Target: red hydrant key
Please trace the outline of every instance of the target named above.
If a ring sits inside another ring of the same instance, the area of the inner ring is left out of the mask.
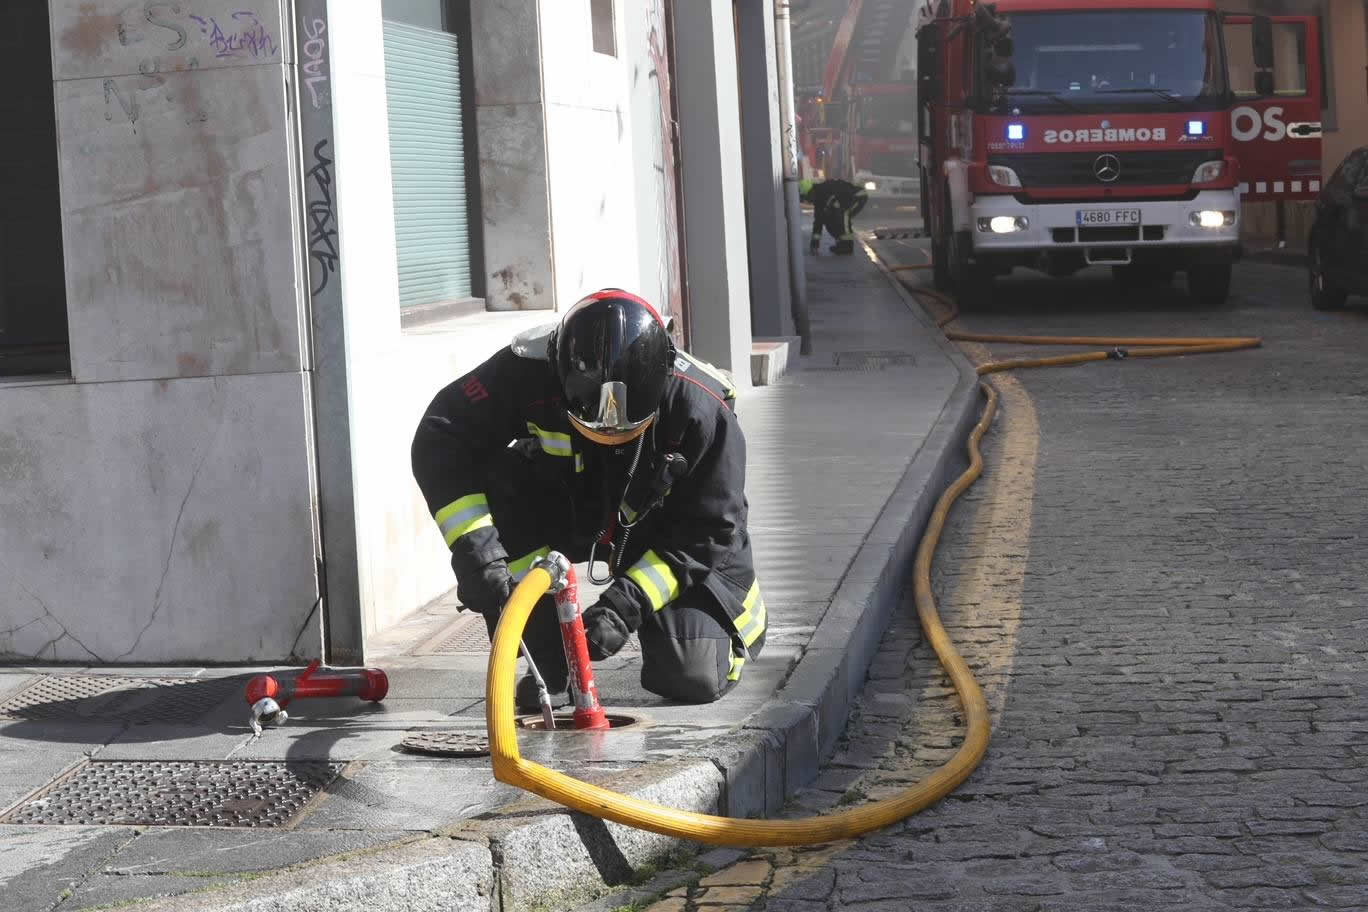
[[[283,707],[295,699],[339,697],[356,697],[365,701],[380,702],[388,693],[388,679],[384,670],[373,668],[341,669],[326,669],[319,674],[320,664],[316,659],[297,677],[276,677],[269,675],[258,675],[249,681],[246,691],[246,701],[250,706],[265,697],[273,698]]]
[[[600,704],[587,645],[587,641],[581,615],[575,570],[572,565],[568,570],[564,587],[554,595],[569,674],[569,689],[575,705],[573,721],[575,729],[606,729],[611,726]]]

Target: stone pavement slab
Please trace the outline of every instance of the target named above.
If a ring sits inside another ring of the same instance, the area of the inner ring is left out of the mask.
[[[748,492],[757,569],[770,614],[768,645],[731,695],[708,707],[667,704],[639,688],[640,653],[626,651],[595,669],[606,706],[638,717],[639,724],[607,733],[521,733],[520,748],[527,758],[627,793],[677,807],[742,816],[776,814],[790,794],[816,777],[819,761],[835,744],[904,584],[919,532],[946,480],[958,471],[963,440],[977,413],[976,379],[968,365],[873,259],[862,251],[854,257],[821,256],[808,261],[814,352],[777,385],[744,391],[737,410],[748,439]],[[100,760],[263,761],[337,761],[343,770],[288,828],[271,830],[95,829],[122,836],[59,840],[45,834],[87,829],[0,828],[0,846],[47,845],[48,864],[79,873],[62,910],[147,898],[145,909],[340,908],[445,908],[556,909],[633,878],[636,870],[684,848],[675,840],[578,815],[494,780],[486,758],[437,758],[404,753],[398,743],[412,730],[483,732],[484,650],[441,651],[458,617],[456,599],[449,594],[379,636],[373,661],[391,674],[390,696],[378,706],[340,700],[297,702],[288,722],[253,739],[240,693],[248,669],[181,669],[205,701],[231,678],[228,694],[192,721],[114,718],[77,725],[0,717],[0,769],[19,771],[18,786],[0,792],[0,813],[89,754]],[[49,895],[30,894],[15,912],[50,908],[65,887],[55,886]],[[393,906],[360,899],[366,889],[395,899]],[[76,669],[26,668],[24,674],[74,674]]]

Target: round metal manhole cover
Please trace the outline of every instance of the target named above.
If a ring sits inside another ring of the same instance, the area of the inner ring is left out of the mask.
[[[605,713],[611,730],[635,726],[643,722],[643,718],[623,713]],[[553,715],[556,728],[554,732],[583,732],[583,729],[575,729],[573,713],[557,713]],[[543,717],[538,714],[522,716],[516,719],[517,726],[525,730],[546,731]]]
[[[401,749],[411,752],[438,756],[461,757],[477,757],[489,755],[488,739],[484,734],[473,732],[411,732],[400,743]]]

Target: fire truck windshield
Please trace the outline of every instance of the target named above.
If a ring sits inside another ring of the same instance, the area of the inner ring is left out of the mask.
[[[858,127],[861,134],[876,137],[915,136],[917,131],[915,101],[912,95],[895,95],[865,96],[859,100],[859,112]]]
[[[1016,83],[998,95],[998,108],[1005,104],[1024,113],[1069,109],[1112,110],[1164,107],[1196,109],[1218,106],[1226,101],[1227,84],[1219,21],[1215,14],[1197,10],[1112,10],[1021,13],[1009,15],[1014,36]]]

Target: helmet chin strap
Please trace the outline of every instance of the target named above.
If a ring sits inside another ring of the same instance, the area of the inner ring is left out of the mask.
[[[609,569],[608,575],[600,579],[594,575],[596,548],[610,530],[607,526],[597,534],[591,547],[588,562],[588,576],[591,582],[599,586],[611,581],[617,568],[617,557],[625,551],[634,524],[623,523],[621,513],[621,505],[633,480],[644,446],[646,428],[653,424],[653,420],[644,425],[637,437],[637,445],[624,482],[621,495],[617,499],[617,505],[612,516],[623,529],[623,536],[620,546],[609,540],[610,554],[607,564]]]

